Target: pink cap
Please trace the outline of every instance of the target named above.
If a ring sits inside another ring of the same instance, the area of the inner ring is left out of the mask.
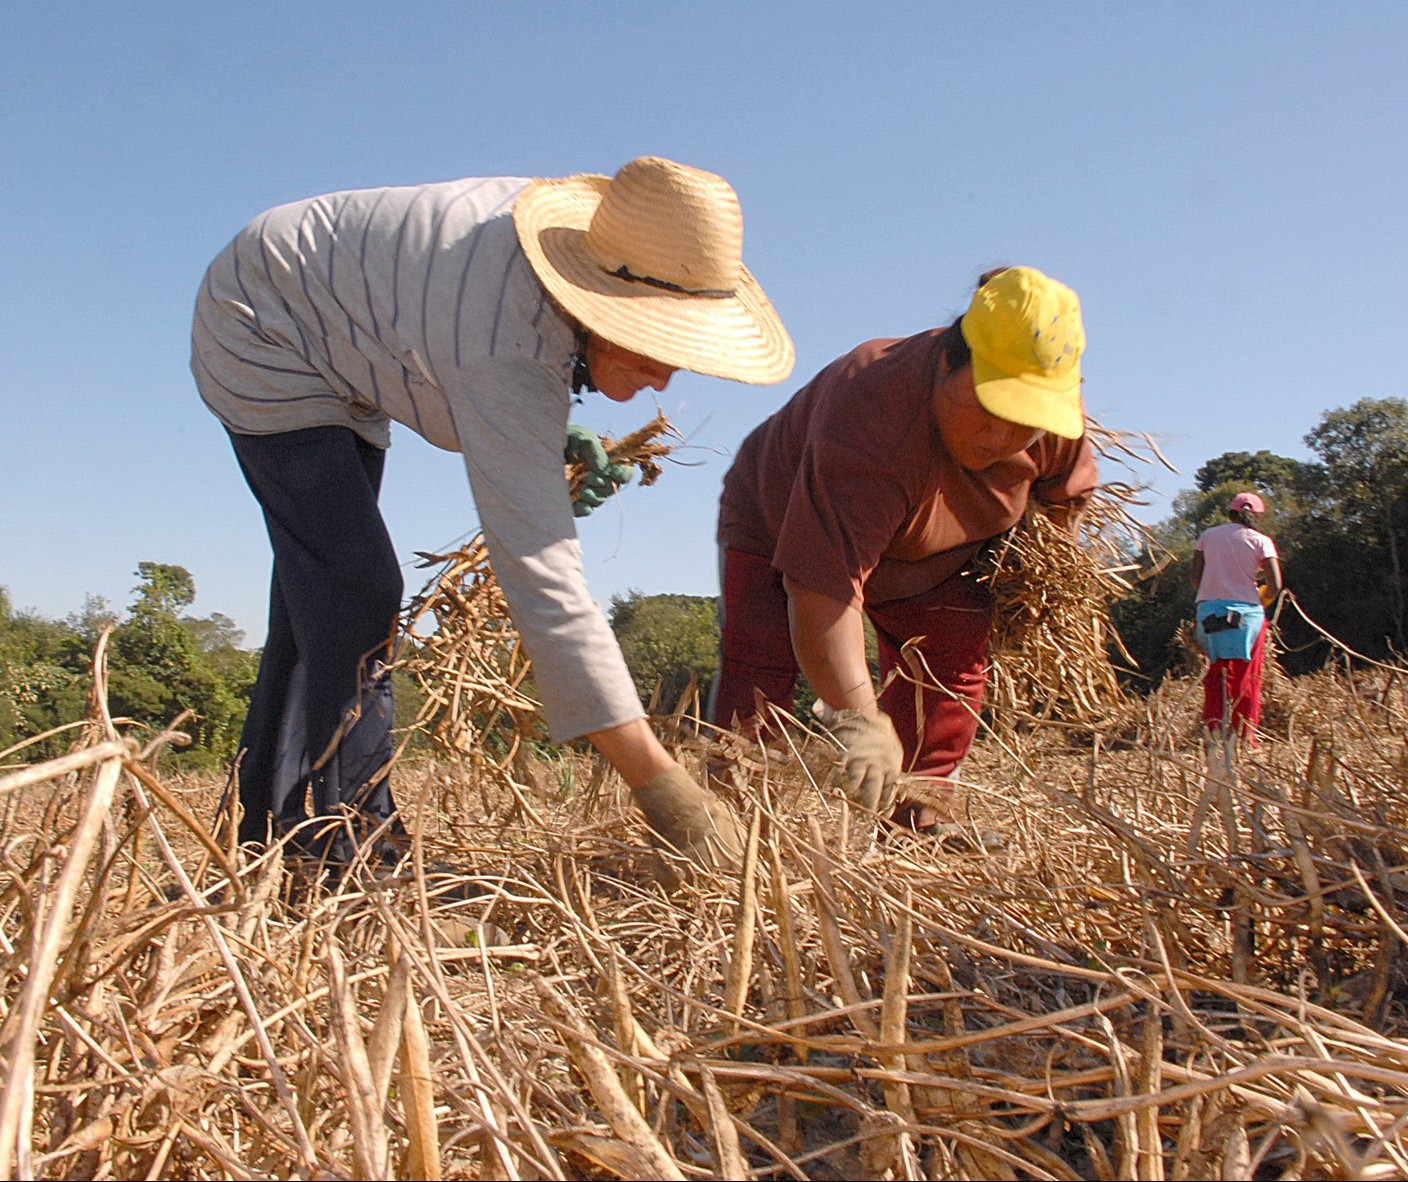
[[[1265,512],[1265,506],[1263,500],[1254,492],[1243,492],[1235,495],[1229,505],[1229,511],[1239,511],[1247,509],[1256,514],[1261,514]]]

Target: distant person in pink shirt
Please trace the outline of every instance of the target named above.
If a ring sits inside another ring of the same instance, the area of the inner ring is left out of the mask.
[[[1267,623],[1264,609],[1281,593],[1282,579],[1275,541],[1255,527],[1258,517],[1266,511],[1262,498],[1252,491],[1235,494],[1228,506],[1228,522],[1206,529],[1197,540],[1191,579],[1196,589],[1197,640],[1211,662],[1204,678],[1204,720],[1211,733],[1239,737],[1254,745],[1260,718],[1262,671]]]

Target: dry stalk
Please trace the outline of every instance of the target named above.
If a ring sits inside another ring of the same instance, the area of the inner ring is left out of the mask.
[[[1004,729],[1031,717],[1094,725],[1106,721],[1125,701],[1110,654],[1114,649],[1130,668],[1134,665],[1110,619],[1110,606],[1140,575],[1140,564],[1130,557],[1152,550],[1147,529],[1132,517],[1131,508],[1139,503],[1139,490],[1126,482],[1108,481],[1099,487],[1079,521],[1077,534],[1034,501],[1020,522],[983,552],[978,561],[978,577],[987,584],[995,601],[987,704]],[[1089,422],[1088,432],[1105,457],[1165,462],[1148,436],[1119,433]]]
[[[609,1061],[597,1046],[595,1033],[571,1005],[544,979],[536,978],[534,983],[544,1009],[557,1023],[575,1063],[585,1078],[591,1094],[615,1132],[640,1158],[642,1172],[631,1176],[643,1179],[673,1179],[682,1182],[685,1176],[675,1159],[662,1144],[627,1096]]]
[[[980,853],[916,837],[870,841],[874,824],[805,773],[813,738],[788,733],[796,758],[758,751],[739,787],[752,834],[744,880],[702,879],[667,897],[650,877],[647,841],[612,779],[584,766],[599,792],[551,799],[522,790],[531,699],[504,632],[442,652],[456,680],[441,700],[472,715],[478,738],[451,763],[397,762],[416,847],[398,873],[374,875],[367,864],[320,882],[273,850],[257,860],[210,842],[198,818],[211,815],[222,784],[178,784],[148,764],[104,711],[65,760],[6,770],[0,865],[0,1034],[7,1075],[0,1111],[0,1173],[44,1178],[419,1177],[866,1176],[869,1166],[897,1177],[1389,1177],[1408,1172],[1408,966],[1408,801],[1400,748],[1407,728],[1399,670],[1327,671],[1281,687],[1298,736],[1239,753],[1210,780],[1189,703],[1197,682],[1175,679],[1138,706],[1137,740],[1116,749],[1068,718],[980,738],[965,768],[973,827],[1001,829],[1008,844]],[[444,596],[483,621],[493,605],[458,582]],[[704,750],[679,727],[679,758],[696,766]],[[470,686],[490,665],[498,682]]]

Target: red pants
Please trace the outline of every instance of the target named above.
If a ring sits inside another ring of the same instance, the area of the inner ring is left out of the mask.
[[[1204,698],[1204,721],[1210,731],[1221,731],[1228,723],[1231,731],[1254,744],[1261,713],[1262,673],[1267,626],[1264,622],[1253,645],[1250,660],[1225,659],[1211,662],[1203,680]]]
[[[984,690],[992,608],[989,592],[975,578],[959,575],[918,597],[864,607],[878,637],[881,684],[880,706],[892,718],[906,753],[906,769],[916,775],[950,777],[966,754],[975,736]],[[744,726],[756,715],[756,695],[790,713],[799,671],[792,648],[787,599],[781,576],[766,558],[726,548],[722,555],[722,595],[720,607],[721,663],[710,697],[709,716],[717,726]]]

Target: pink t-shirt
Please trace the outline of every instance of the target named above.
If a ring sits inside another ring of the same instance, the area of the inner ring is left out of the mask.
[[[1236,522],[1227,522],[1204,531],[1197,540],[1196,549],[1204,554],[1204,567],[1197,593],[1197,601],[1226,600],[1250,603],[1259,603],[1256,577],[1259,566],[1264,559],[1277,557],[1276,545],[1270,537],[1252,528]]]

